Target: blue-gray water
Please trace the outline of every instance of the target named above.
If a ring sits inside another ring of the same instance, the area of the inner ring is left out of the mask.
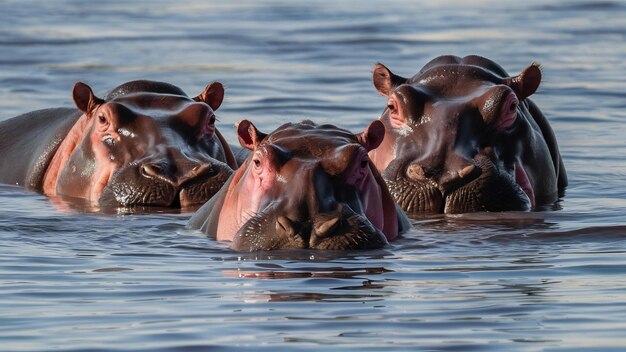
[[[607,1],[476,1],[399,2],[329,1],[283,2],[197,1],[18,1],[0,1],[0,120],[43,107],[71,106],[71,87],[75,81],[86,81],[100,94],[125,81],[142,78],[169,81],[196,95],[209,82],[220,79],[228,89],[224,106],[218,111],[219,127],[234,142],[233,122],[246,117],[267,131],[286,121],[309,119],[337,124],[357,131],[379,115],[385,103],[370,83],[372,66],[379,60],[401,75],[411,75],[437,54],[480,54],[493,59],[514,74],[535,60],[543,64],[544,81],[534,98],[555,128],[571,182],[559,212],[492,214],[437,218],[418,222],[404,238],[379,251],[338,253],[282,252],[267,254],[241,254],[183,227],[190,214],[116,215],[85,214],[13,186],[0,186],[0,351],[62,351],[111,350],[172,351],[221,349],[283,351],[303,350],[552,351],[624,351],[626,340],[626,3]]]

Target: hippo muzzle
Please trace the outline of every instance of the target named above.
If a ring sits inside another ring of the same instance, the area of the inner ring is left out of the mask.
[[[429,214],[443,213],[448,214],[487,211],[520,211],[530,210],[532,206],[532,199],[516,181],[514,174],[492,159],[490,155],[479,154],[465,166],[454,172],[449,172],[437,182],[429,178],[420,164],[397,161],[392,162],[382,174],[393,197],[410,217],[418,217]]]
[[[224,163],[216,160],[210,161],[196,161],[186,160],[184,170],[178,170],[175,163],[159,162],[151,162],[133,163],[115,172],[102,192],[99,202],[100,208],[140,206],[150,206],[184,208],[189,208],[202,205],[218,191],[232,173],[232,169]],[[179,168],[182,163],[178,162]]]

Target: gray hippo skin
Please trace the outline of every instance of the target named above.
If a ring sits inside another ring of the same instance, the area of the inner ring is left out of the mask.
[[[363,132],[356,135],[350,132],[331,125],[317,125],[309,121],[285,124],[269,134],[262,133],[249,121],[245,120],[238,124],[237,131],[241,146],[250,152],[246,160],[216,195],[193,215],[188,226],[225,241],[231,241],[231,248],[240,251],[249,251],[302,248],[336,250],[380,248],[410,226],[403,212],[395,205],[379,173],[371,163],[367,153],[378,146],[384,135],[384,126],[376,120]]]
[[[151,81],[133,81],[117,86],[105,99],[97,98],[89,86],[79,82],[73,88],[73,98],[77,108],[57,108],[34,111],[0,122],[0,182],[17,185],[48,195],[83,199],[101,207],[157,206],[185,208],[203,204],[217,192],[237,166],[233,154],[215,126],[215,111],[222,103],[224,91],[220,82],[211,83],[196,98],[190,98],[179,88],[167,83]]]
[[[380,147],[370,152],[370,157],[384,178],[394,198],[410,217],[416,218],[435,213],[458,213],[484,211],[526,211],[553,207],[567,184],[567,177],[554,134],[547,120],[538,108],[528,97],[536,91],[541,81],[541,70],[537,64],[530,65],[517,76],[510,76],[496,63],[481,56],[441,56],[431,61],[410,79],[399,76],[380,63],[374,69],[373,82],[378,91],[389,100],[380,120],[386,127],[385,137]]]

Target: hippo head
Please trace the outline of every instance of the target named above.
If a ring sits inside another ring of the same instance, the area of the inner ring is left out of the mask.
[[[541,202],[554,202],[556,198],[560,158],[554,137],[548,123],[528,97],[535,92],[541,82],[541,71],[537,64],[530,65],[517,76],[509,77],[502,68],[490,60],[477,56],[469,56],[462,59],[454,56],[442,56],[432,61],[412,78],[399,77],[382,64],[375,66],[373,81],[378,91],[387,98],[387,106],[380,118],[386,128],[386,134],[381,146],[370,152],[370,157],[381,173],[395,199],[411,218],[434,213],[457,213],[482,211],[530,210]]]
[[[379,248],[398,235],[398,219],[395,206],[385,185],[378,172],[369,160],[368,152],[378,146],[384,135],[384,125],[379,121],[375,121],[363,132],[357,135],[331,125],[317,125],[309,121],[285,124],[268,135],[258,131],[251,122],[244,120],[238,124],[237,133],[242,146],[251,151],[249,157],[233,176],[224,198],[216,231],[218,240],[231,240],[233,249],[247,251],[293,248],[332,249],[341,250]]]
[[[96,96],[88,85],[79,82],[74,86],[73,97],[75,104],[83,113],[61,144],[53,159],[44,179],[44,190],[46,194],[87,199],[101,207],[157,206],[168,207],[190,207],[204,203],[218,191],[231,174],[233,165],[227,162],[233,159],[230,149],[224,150],[224,143],[215,127],[215,111],[222,103],[224,91],[220,82],[211,83],[198,97],[192,98],[185,95],[146,91],[135,91],[110,95],[106,101]]]

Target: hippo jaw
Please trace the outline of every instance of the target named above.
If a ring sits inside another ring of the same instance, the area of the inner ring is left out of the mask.
[[[385,235],[370,222],[365,215],[356,213],[347,205],[340,205],[337,216],[330,216],[326,214],[320,215],[308,220],[299,222],[293,221],[286,216],[280,215],[279,206],[274,204],[250,218],[240,227],[232,241],[231,248],[240,251],[265,251],[279,249],[309,249],[332,250],[365,249],[380,249],[388,243]]]

